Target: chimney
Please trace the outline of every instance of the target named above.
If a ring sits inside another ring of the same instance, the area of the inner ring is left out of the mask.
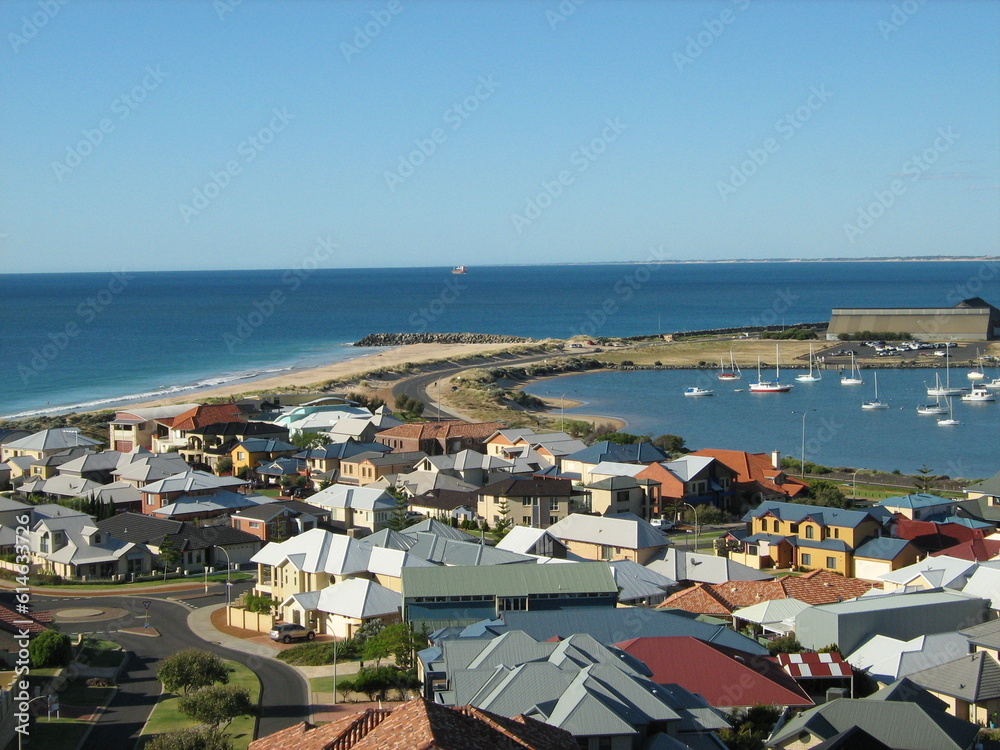
[[[774,450],[771,454],[771,459],[772,463],[775,468],[780,469],[781,467],[781,456],[780,451]]]

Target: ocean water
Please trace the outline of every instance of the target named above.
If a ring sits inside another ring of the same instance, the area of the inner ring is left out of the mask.
[[[124,404],[137,398],[193,392],[197,388],[335,361],[368,353],[348,344],[373,331],[507,333],[539,338],[584,335],[633,335],[686,330],[826,320],[835,306],[948,306],[973,295],[1000,302],[1000,277],[996,261],[979,262],[769,263],[517,266],[471,267],[466,275],[452,275],[447,268],[393,269],[296,269],[264,271],[4,275],[0,315],[0,417],[50,410],[54,412]]]
[[[781,381],[795,385],[790,393],[748,393],[748,384],[756,380],[756,368],[746,368],[740,381],[720,382],[711,371],[612,371],[570,376],[530,384],[524,390],[539,396],[562,396],[582,402],[581,406],[564,411],[568,420],[574,413],[618,417],[628,422],[627,432],[655,435],[667,433],[681,435],[690,449],[717,448],[769,453],[778,449],[784,456],[801,457],[804,437],[806,461],[834,467],[846,466],[912,474],[925,464],[937,474],[967,478],[987,478],[1000,470],[997,436],[1000,425],[1000,403],[969,403],[953,398],[953,414],[963,425],[947,427],[936,425],[937,417],[916,414],[916,405],[935,401],[926,395],[926,384],[934,384],[934,369],[879,370],[879,400],[889,403],[889,410],[861,410],[861,402],[874,399],[873,370],[862,370],[864,386],[841,386],[837,370],[826,370],[820,383],[800,383],[793,380],[798,371],[781,371]],[[714,397],[684,397],[684,388],[694,385],[714,390]],[[952,368],[951,384],[966,387],[965,369]],[[988,379],[1000,376],[996,368],[987,369]],[[763,374],[773,379],[773,369]]]

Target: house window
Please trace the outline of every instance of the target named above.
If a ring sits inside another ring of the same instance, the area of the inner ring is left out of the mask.
[[[839,540],[839,528],[833,528],[832,530],[832,534],[834,538],[838,538]]]
[[[766,519],[762,519],[760,523],[761,523],[761,530],[766,532],[768,529],[768,523]]]
[[[805,527],[805,538],[810,539],[814,538],[815,531],[815,527],[809,525]]]
[[[522,516],[522,524],[530,526],[531,524],[531,516]]]
[[[556,498],[550,498],[550,502],[549,504],[550,510],[554,511],[558,511],[559,507],[559,500]]]
[[[836,569],[836,557],[826,557],[826,567],[830,569]]]
[[[237,452],[237,460],[242,461],[246,460],[246,453],[244,452]]]
[[[527,507],[531,505],[531,498],[525,497],[526,498],[522,498],[522,505]]]
[[[805,566],[811,565],[811,555],[807,553],[803,553],[805,554],[801,554],[800,559],[801,564]]]
[[[798,524],[792,523],[789,528],[789,532],[792,534],[797,534],[798,532]],[[776,521],[776,526],[775,530],[777,531],[778,530],[777,523]]]
[[[251,521],[250,523],[249,521],[249,527],[252,528],[258,528],[260,527],[260,523]]]
[[[548,524],[551,526],[557,523],[559,519],[558,520],[558,516],[549,516]]]
[[[601,550],[601,560],[612,560],[613,558],[612,547],[602,545]]]

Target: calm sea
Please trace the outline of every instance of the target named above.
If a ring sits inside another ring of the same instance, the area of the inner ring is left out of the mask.
[[[797,263],[471,267],[466,275],[453,275],[445,268],[348,270],[338,269],[260,271],[6,275],[0,321],[0,416],[118,405],[139,398],[193,392],[197,388],[330,362],[368,353],[346,345],[373,331],[509,333],[532,337],[587,335],[633,335],[686,330],[827,320],[836,306],[946,306],[975,295],[1000,303],[1000,276],[996,262]],[[845,433],[839,438],[846,447],[858,440]],[[906,466],[923,463],[916,455]],[[612,382],[601,375],[593,383]],[[946,439],[935,432],[935,444]]]
[[[722,383],[710,371],[613,371],[571,376],[531,384],[524,390],[542,396],[562,396],[583,402],[582,406],[564,411],[568,420],[575,413],[618,417],[627,421],[629,433],[657,435],[667,433],[683,436],[689,449],[716,448],[766,452],[777,450],[786,456],[801,457],[804,437],[806,461],[836,467],[846,466],[912,474],[923,465],[953,477],[986,478],[1000,470],[996,436],[1000,423],[1000,403],[969,403],[953,398],[953,416],[963,423],[959,426],[938,426],[937,417],[916,414],[916,405],[935,401],[926,396],[926,383],[934,384],[934,369],[879,371],[879,400],[889,403],[889,410],[862,411],[861,403],[874,398],[873,370],[863,370],[864,386],[841,386],[837,370],[824,371],[822,382],[798,384],[793,377],[801,371],[781,371],[781,381],[795,384],[789,393],[751,394],[746,389],[756,378],[756,367],[746,367],[741,381]],[[695,398],[683,396],[684,388],[694,385],[714,390],[715,396]],[[966,369],[952,367],[951,380],[954,385],[967,386]],[[1000,377],[1000,371],[988,367],[987,378]],[[773,378],[773,369],[763,374]]]

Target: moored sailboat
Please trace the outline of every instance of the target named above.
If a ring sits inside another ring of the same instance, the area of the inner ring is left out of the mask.
[[[730,353],[730,368],[727,372],[724,360],[720,363],[720,372],[716,375],[720,381],[733,381],[741,379],[741,372],[738,366],[735,362],[732,351]]]
[[[767,393],[786,392],[790,391],[793,387],[792,385],[782,385],[780,382],[780,366],[778,360],[778,347],[776,347],[775,381],[765,381],[761,375],[761,365],[759,356],[758,358],[758,380],[754,383],[750,383],[749,388],[750,392],[757,393]]]
[[[809,369],[808,373],[804,373],[796,376],[795,380],[799,382],[819,382],[823,377],[818,369],[818,367],[814,373],[814,366],[813,347],[810,343],[809,362]]]

